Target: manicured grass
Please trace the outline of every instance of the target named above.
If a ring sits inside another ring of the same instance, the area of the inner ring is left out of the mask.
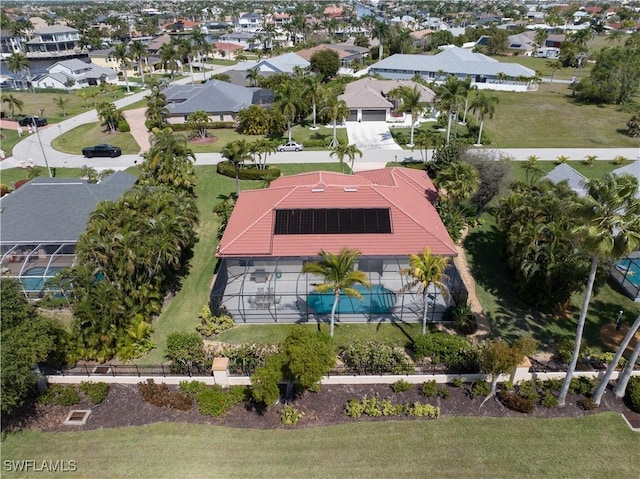
[[[552,70],[549,65],[549,63],[555,60],[552,59],[518,56],[496,56],[495,59],[502,63],[516,63],[536,71],[540,72],[542,77],[547,78],[551,78],[552,74]],[[554,80],[571,80],[573,76],[577,76],[577,69],[570,67],[561,67],[555,71]],[[583,67],[581,73],[581,78],[587,76],[593,65],[587,62]]]
[[[17,131],[9,129],[2,128],[0,131],[0,147],[4,152],[6,157],[12,156],[12,152],[13,148],[22,138],[19,137]]]
[[[208,131],[208,135],[217,137],[216,141],[212,143],[200,144],[191,141],[187,142],[194,153],[208,153],[213,152],[220,153],[227,144],[232,141],[243,139],[249,142],[251,142],[264,136],[250,135],[243,135],[238,133],[233,129],[212,129]],[[180,134],[188,137],[190,131],[178,132]]]
[[[620,164],[615,164],[611,161],[595,161],[592,166],[586,165],[583,160],[571,161],[571,160],[566,163],[588,179],[600,178],[606,174],[614,170],[630,163],[630,161],[624,161]],[[510,164],[511,179],[515,181],[526,181],[526,172],[524,167],[527,162],[515,161]],[[551,159],[541,159],[536,163],[541,171],[541,176],[545,176],[559,164],[555,161],[546,161]]]
[[[175,478],[275,478],[310,477],[319,478],[424,477],[427,470],[439,477],[504,477],[533,478],[564,477],[594,477],[637,478],[638,435],[627,428],[621,416],[612,412],[577,418],[547,419],[513,418],[450,418],[428,421],[407,421],[361,422],[328,427],[316,427],[294,430],[261,430],[231,429],[217,426],[165,423],[146,426],[53,434],[31,431],[10,434],[4,439],[1,456],[3,461],[34,459],[39,465],[44,460],[77,460],[77,477]],[[28,473],[6,473],[7,477],[35,477],[32,471]],[[60,473],[38,473],[37,477],[51,477]]]
[[[28,177],[28,170],[19,168],[13,168],[0,171],[1,182],[10,186],[12,186],[15,182]],[[82,170],[78,168],[54,168],[51,172],[55,171],[55,176],[59,178],[82,178]],[[46,168],[41,167],[42,176],[46,176],[47,174]]]
[[[204,63],[217,65],[224,66],[236,65],[238,63],[236,60],[220,59],[207,59]]]
[[[120,147],[123,154],[137,154],[141,148],[130,133],[108,133],[104,131],[104,128],[97,122],[82,125],[75,128],[54,139],[52,143],[53,148],[60,151],[71,154],[81,154],[83,147],[105,143]]]
[[[195,247],[190,273],[184,280],[180,291],[163,310],[162,314],[154,324],[154,332],[152,338],[157,348],[138,362],[146,364],[157,364],[164,361],[166,338],[172,332],[194,331],[198,323],[198,315],[203,305],[208,304],[208,296],[216,261],[215,253],[218,242],[217,235],[218,222],[212,211],[220,195],[226,195],[235,191],[235,180],[217,174],[215,166],[196,166],[196,172],[198,176],[197,203],[200,213],[200,224],[198,230],[198,242]],[[338,171],[341,165],[337,164],[311,164],[277,165],[284,174],[293,174],[305,171],[323,170]],[[241,189],[256,189],[262,187],[262,181],[241,181]]]
[[[511,92],[489,92],[500,100],[495,109],[494,118],[485,120],[484,132],[490,141],[487,146],[506,148],[550,148],[595,147],[599,148],[616,147],[638,147],[638,139],[626,136],[623,131],[631,115],[614,105],[598,105],[578,104],[572,99],[569,84],[541,84],[538,91],[525,93]]]

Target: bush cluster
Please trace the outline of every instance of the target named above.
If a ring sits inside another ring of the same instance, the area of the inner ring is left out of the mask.
[[[491,391],[491,384],[485,381],[480,381],[473,384],[471,388],[471,394],[473,398],[480,397],[484,397],[489,395]]]
[[[179,384],[179,389],[186,394],[195,399],[198,395],[200,393],[207,389],[208,387],[204,382],[200,381],[181,381]]]
[[[211,311],[209,304],[205,304],[202,309],[199,315],[200,321],[200,325],[196,327],[198,332],[205,337],[212,337],[225,330],[232,328],[234,325],[234,320],[230,315],[222,314],[224,315],[214,316]]]
[[[156,384],[153,379],[149,379],[145,382],[138,383],[138,387],[144,401],[159,407],[168,407],[180,410],[190,410],[194,400],[187,394],[178,391],[172,390],[164,383]]]
[[[127,120],[123,118],[118,121],[117,128],[117,130],[122,133],[129,132],[130,132],[130,126],[127,121]]]
[[[207,130],[218,129],[235,129],[235,122],[212,122],[207,125]],[[185,123],[172,123],[168,125],[174,132],[181,132],[190,130],[189,124]]]
[[[299,411],[294,407],[289,405],[285,405],[280,412],[281,421],[283,425],[296,425],[303,416],[305,415],[304,412]]]
[[[525,413],[529,413],[533,412],[536,408],[536,402],[530,399],[528,399],[515,392],[500,391],[498,394],[499,399],[504,405],[510,409],[520,412]]]
[[[411,345],[415,353],[416,361],[426,357],[430,357],[433,363],[442,363],[451,369],[462,372],[474,372],[478,370],[478,356],[476,350],[470,341],[463,337],[439,332],[424,334],[416,337]]]
[[[354,342],[343,351],[341,357],[346,366],[354,370],[360,374],[405,374],[415,371],[414,367],[403,352],[377,341],[363,342]]]
[[[577,402],[578,406],[582,409],[586,411],[597,409],[600,406],[591,398],[586,398]]]
[[[413,388],[413,384],[403,379],[399,379],[391,385],[391,387],[394,393],[399,393],[408,391],[412,389]]]
[[[409,416],[438,418],[440,415],[440,408],[429,404],[424,404],[419,402],[399,404],[393,404],[389,399],[367,398],[366,396],[360,400],[354,399],[350,399],[345,407],[345,411],[348,416],[352,418],[358,418],[363,415],[371,417],[396,416],[400,416],[405,415]]]
[[[94,405],[99,404],[107,397],[109,390],[109,384],[100,382],[94,382],[82,381],[79,386],[80,391],[84,393]]]
[[[240,180],[270,180],[281,176],[281,170],[274,166],[269,166],[266,168],[262,169],[250,167],[242,167],[239,169],[238,176]],[[232,163],[225,161],[217,163],[217,173],[231,178],[235,178],[235,168]]]
[[[252,344],[230,345],[223,348],[218,355],[229,358],[229,368],[238,374],[247,375],[251,374],[257,367],[264,365],[267,357],[277,354],[279,350],[277,346],[256,343]]]
[[[73,385],[66,386],[59,384],[52,384],[47,391],[42,394],[39,398],[39,402],[44,405],[50,406],[54,405],[61,406],[71,406],[77,404],[82,400],[76,389]]]
[[[569,392],[576,394],[588,395],[596,387],[597,383],[597,379],[593,378],[583,377],[572,377],[569,388]]]
[[[626,397],[628,401],[630,408],[636,412],[640,413],[640,376],[635,376],[631,377],[628,383],[626,391]]]
[[[170,368],[172,372],[179,372],[184,370],[190,364],[200,365],[204,363],[205,358],[205,354],[202,337],[197,332],[189,333],[181,333],[178,332],[170,334],[167,338],[167,349],[166,358],[172,361]]]
[[[196,398],[198,405],[198,409],[201,414],[216,417],[224,416],[230,408],[235,405],[240,403],[245,400],[247,396],[245,387],[241,386],[236,386],[225,389],[218,385],[214,385],[213,387],[204,389],[197,394]]]
[[[439,387],[435,380],[431,380],[423,383],[422,388],[422,394],[426,397],[439,397],[444,399],[449,396],[449,390],[444,387]]]

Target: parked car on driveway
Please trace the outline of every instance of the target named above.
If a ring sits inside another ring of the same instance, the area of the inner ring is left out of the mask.
[[[89,158],[96,157],[117,157],[121,155],[121,148],[107,144],[100,144],[91,147],[87,147],[83,148],[82,152],[84,156]]]
[[[301,151],[305,148],[304,147],[303,145],[293,141],[286,143],[277,147],[277,151]]]
[[[32,127],[34,124],[34,120],[37,127],[41,127],[45,126],[49,123],[48,122],[46,118],[41,118],[37,116],[30,115],[20,119],[18,123],[19,123],[20,126]]]

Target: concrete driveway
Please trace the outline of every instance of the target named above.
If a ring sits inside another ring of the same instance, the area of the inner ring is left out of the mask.
[[[393,139],[389,130],[388,123],[379,121],[381,122],[346,122],[346,127],[348,135],[349,144],[356,144],[357,147],[364,152],[366,150],[403,150]]]

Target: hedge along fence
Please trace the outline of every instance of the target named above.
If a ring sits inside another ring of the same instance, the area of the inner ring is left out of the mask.
[[[272,180],[281,176],[281,171],[279,168],[272,166],[262,169],[257,168],[253,165],[249,166],[243,166],[239,168],[238,175],[239,179],[244,180]],[[217,164],[217,173],[235,179],[235,168],[233,164],[228,161],[224,161]]]

